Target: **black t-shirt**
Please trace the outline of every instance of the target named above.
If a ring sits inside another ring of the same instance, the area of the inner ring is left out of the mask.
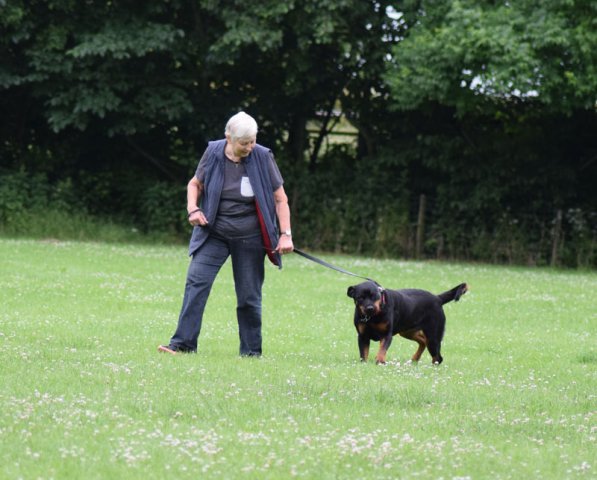
[[[242,159],[238,164],[227,158],[222,150],[221,154],[225,159],[224,181],[216,220],[210,229],[217,234],[229,238],[241,238],[259,234],[260,230],[258,218],[256,212],[254,193]],[[283,185],[283,180],[274,158],[270,155],[269,168],[273,192]],[[205,153],[199,163],[195,176],[202,184],[205,180],[205,166],[207,159]]]

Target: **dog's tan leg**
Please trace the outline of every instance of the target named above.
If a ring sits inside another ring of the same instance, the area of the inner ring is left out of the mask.
[[[386,362],[387,345],[386,344],[387,342],[385,338],[380,339],[380,345],[379,350],[376,356],[376,364],[385,364]]]
[[[418,362],[427,345],[427,339],[422,329],[417,331],[412,331],[404,332],[400,333],[401,336],[410,340],[414,341],[418,343],[418,348],[414,355],[413,355],[411,360],[414,362]]]
[[[413,361],[418,362],[420,359],[427,346],[427,339],[423,331],[419,329],[419,331],[415,333],[413,340],[417,342],[419,346],[412,358]]]

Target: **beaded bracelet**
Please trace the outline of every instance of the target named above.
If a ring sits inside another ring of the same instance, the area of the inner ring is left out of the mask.
[[[201,208],[197,208],[197,209],[192,211],[188,213],[188,217],[189,219],[191,215],[197,212],[202,211],[202,209]]]

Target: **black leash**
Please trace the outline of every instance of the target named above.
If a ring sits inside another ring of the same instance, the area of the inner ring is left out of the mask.
[[[342,273],[356,277],[371,281],[378,285],[380,284],[371,278],[356,274],[331,264],[312,255],[306,253],[300,249],[294,248],[293,252],[323,266]]]

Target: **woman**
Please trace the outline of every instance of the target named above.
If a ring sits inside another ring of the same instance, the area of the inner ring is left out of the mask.
[[[281,255],[293,251],[288,199],[283,186],[283,180],[271,151],[256,143],[257,122],[243,111],[229,118],[225,130],[225,139],[210,142],[200,161],[194,177],[189,182],[187,188],[187,208],[189,221],[194,227],[188,251],[192,258],[188,271],[183,301],[177,328],[168,345],[160,345],[157,350],[173,354],[180,352],[196,352],[205,306],[215,278],[227,258],[231,257],[236,294],[241,356],[260,356],[262,352],[261,319],[262,315],[262,287],[264,279],[264,261],[266,253],[273,264],[281,268]]]

